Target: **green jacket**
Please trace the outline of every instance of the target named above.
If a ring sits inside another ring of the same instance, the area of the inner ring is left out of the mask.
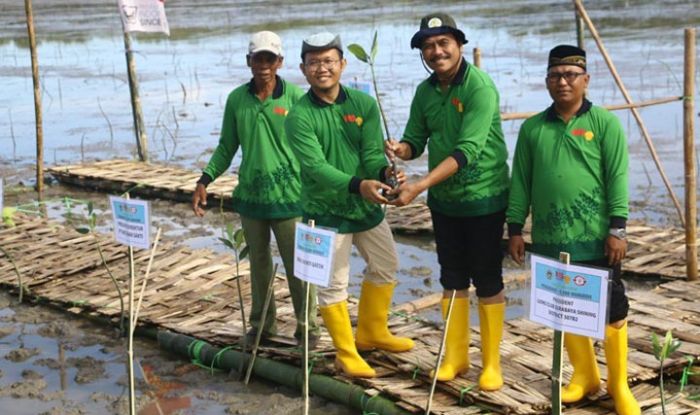
[[[428,146],[428,162],[430,171],[448,157],[453,156],[461,166],[458,172],[441,183],[430,188],[428,194],[428,207],[445,215],[458,217],[487,215],[505,209],[508,196],[508,181],[507,150],[501,127],[498,91],[489,76],[484,72],[463,60],[458,72],[449,88],[444,93],[440,88],[437,78],[434,74],[418,86],[411,106],[410,115],[402,140],[411,146],[414,158],[419,157]]]
[[[335,103],[329,104],[321,100],[310,90],[294,107],[286,120],[286,129],[292,149],[301,163],[302,205],[304,220],[314,219],[317,225],[336,229],[340,233],[355,233],[371,229],[380,223],[384,217],[381,207],[362,198],[358,192],[361,179],[383,180],[383,174],[388,164],[383,153],[383,139],[378,108],[375,100],[362,92],[342,86]]]
[[[255,95],[255,85],[253,81],[238,87],[229,94],[226,104],[219,143],[208,164],[200,181],[206,185],[228,169],[239,146],[242,150],[242,159],[239,170],[239,182],[232,195],[233,209],[242,215],[257,219],[273,219],[297,217],[301,215],[299,165],[289,145],[284,128],[284,123],[290,109],[303,95],[303,91],[298,87],[278,77],[276,87],[272,95],[263,102]]]
[[[603,108],[593,106],[586,100],[576,115],[567,124],[560,118],[553,107],[528,119],[521,127],[514,156],[512,181],[507,218],[511,234],[518,234],[531,210],[532,217],[532,252],[556,258],[561,251],[570,252],[572,260],[584,261],[604,258],[604,248],[610,227],[624,227],[628,212],[628,155],[626,139],[618,118]]]

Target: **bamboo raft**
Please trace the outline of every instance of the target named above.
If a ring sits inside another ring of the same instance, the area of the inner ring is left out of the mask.
[[[131,194],[147,198],[159,198],[187,202],[191,200],[200,173],[172,167],[126,160],[109,160],[86,164],[62,166],[50,168],[48,172],[61,182],[78,186],[120,193],[130,190]],[[628,225],[629,250],[627,259],[624,264],[625,272],[636,275],[657,276],[668,278],[686,278],[685,253],[685,235],[683,230],[678,228],[659,228],[632,221]],[[419,202],[403,207],[388,206],[386,213],[387,220],[394,231],[406,233],[419,233],[432,232],[432,224],[429,211],[425,203]],[[237,184],[237,176],[228,174],[219,178],[208,186],[208,206],[230,206],[231,191]],[[530,236],[526,234],[526,242]]]
[[[111,241],[109,236],[79,233],[71,228],[40,218],[18,216],[15,227],[0,226],[0,245],[13,259],[31,295],[81,315],[97,315],[109,318],[116,324],[120,311],[119,298],[97,252],[98,239],[110,269],[120,282],[125,298],[128,273],[127,249]],[[236,296],[235,263],[232,255],[214,253],[208,250],[192,250],[162,242],[155,257],[143,300],[139,323],[189,335],[216,345],[233,345],[243,333]],[[473,369],[463,377],[440,384],[433,402],[432,414],[476,414],[485,409],[504,414],[547,414],[549,407],[552,331],[524,319],[507,321],[501,349],[505,386],[498,392],[481,392],[476,385],[481,363],[479,327],[472,327],[472,338],[469,351]],[[656,380],[658,364],[653,357],[650,336],[652,332],[662,334],[671,329],[683,342],[682,348],[665,363],[666,373],[679,373],[687,363],[686,356],[700,357],[700,305],[695,301],[700,295],[700,285],[681,281],[672,281],[652,290],[630,292],[629,376],[634,392],[647,414],[661,414]],[[383,394],[411,413],[423,413],[428,396],[430,379],[428,374],[435,362],[441,336],[440,327],[421,318],[415,311],[436,304],[441,295],[437,294],[397,307],[389,320],[391,329],[396,334],[409,336],[417,340],[415,349],[405,353],[372,352],[364,357],[379,371],[376,379],[347,379],[335,372],[332,363],[333,349],[331,340],[325,330],[313,355],[313,370],[361,385],[369,395]],[[274,339],[279,346],[262,348],[262,356],[300,366],[300,353],[292,337],[295,325],[290,296],[282,276],[278,276],[275,285],[275,298],[278,308],[279,336]],[[597,396],[566,410],[567,414],[585,415],[613,413],[611,400],[601,391]],[[17,276],[10,260],[0,253],[0,285],[17,291]],[[700,414],[700,403],[677,397],[667,404],[668,414]],[[136,287],[140,286],[148,258],[148,251],[136,251]],[[248,266],[245,262],[240,265],[242,290],[249,311],[250,288],[248,281]],[[598,341],[596,349],[603,379],[607,376],[602,346]],[[357,313],[357,302],[350,298],[350,314],[355,321]],[[566,363],[564,377],[569,378],[573,369]]]

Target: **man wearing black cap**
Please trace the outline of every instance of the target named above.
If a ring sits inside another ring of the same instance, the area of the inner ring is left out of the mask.
[[[387,328],[388,316],[398,268],[398,260],[392,235],[379,204],[388,202],[380,191],[391,191],[391,187],[382,182],[392,173],[383,152],[383,139],[377,102],[368,95],[340,84],[341,75],[346,65],[339,36],[328,33],[320,33],[303,40],[300,68],[311,87],[290,112],[286,125],[287,136],[301,166],[303,220],[314,219],[316,225],[337,229],[331,279],[328,288],[318,288],[318,300],[322,317],[337,350],[336,364],[346,375],[358,377],[375,377],[375,372],[359,354],[358,350],[380,349],[392,352],[403,352],[411,349],[414,345],[411,339],[392,335]],[[353,244],[367,263],[360,297],[356,337],[354,339],[347,306],[349,271],[349,260]],[[399,181],[404,180],[401,172]]]
[[[524,259],[524,243],[521,233],[528,212],[532,215],[532,252],[556,258],[561,251],[570,253],[572,261],[582,264],[612,268],[611,299],[605,343],[605,351],[608,368],[607,388],[615,403],[616,412],[621,415],[640,415],[640,407],[627,385],[627,316],[629,305],[621,279],[621,261],[625,256],[627,247],[625,229],[628,212],[628,155],[625,135],[618,119],[605,109],[593,105],[584,96],[591,76],[586,72],[586,51],[574,46],[560,45],[550,51],[546,84],[553,103],[548,109],[528,119],[521,127],[514,156],[512,181],[507,218],[510,238],[509,249],[511,256],[520,264]],[[574,371],[571,381],[562,391],[562,402],[567,403],[579,401],[586,395],[597,392],[600,386],[600,377],[591,338],[566,333],[564,340]]]
[[[508,192],[507,151],[501,127],[498,91],[487,73],[466,62],[462,55],[466,37],[449,15],[435,12],[422,18],[419,31],[411,38],[411,47],[420,49],[424,61],[433,71],[432,75],[418,86],[411,107],[409,119],[401,142],[391,141],[387,146],[390,157],[395,155],[405,160],[418,158],[428,146],[429,174],[421,180],[401,185],[396,205],[405,205],[427,189],[441,273],[440,281],[444,290],[442,303],[443,317],[447,312],[451,293],[456,290],[453,312],[447,331],[446,354],[437,374],[439,381],[451,380],[469,369],[469,285],[473,282],[479,301],[479,314],[481,333],[483,369],[478,383],[482,390],[498,390],[503,384],[499,351],[505,311],[505,298],[503,290],[501,243]]]

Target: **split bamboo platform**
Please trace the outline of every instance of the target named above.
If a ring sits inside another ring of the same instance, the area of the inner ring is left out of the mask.
[[[92,163],[52,167],[47,171],[62,183],[110,192],[122,193],[129,190],[133,196],[139,196],[147,198],[159,198],[185,202],[190,202],[200,173],[169,166],[125,160],[109,160]],[[628,258],[624,265],[624,271],[630,274],[662,277],[667,278],[686,278],[685,253],[685,234],[681,228],[659,228],[631,221],[628,228],[629,249]],[[387,220],[394,231],[404,233],[421,233],[432,232],[432,224],[429,210],[423,201],[402,207],[387,206],[386,214]],[[237,184],[236,175],[226,174],[208,186],[208,206],[216,207],[223,203],[224,207],[229,206],[232,190]],[[530,236],[525,234],[526,242]]]
[[[32,297],[60,306],[77,315],[106,317],[116,324],[120,310],[117,293],[99,257],[97,246],[98,240],[109,267],[121,285],[125,298],[128,273],[127,248],[116,244],[108,235],[81,234],[69,227],[41,218],[18,215],[15,228],[0,224],[0,245],[11,257]],[[138,323],[184,334],[221,346],[234,345],[243,333],[236,293],[236,266],[232,255],[184,248],[162,242],[154,258]],[[501,349],[505,386],[498,392],[481,392],[476,385],[481,364],[480,351],[481,343],[478,326],[473,327],[469,352],[473,368],[467,374],[450,382],[439,383],[431,413],[445,415],[481,413],[484,409],[503,414],[547,414],[549,408],[552,331],[521,318],[506,322]],[[686,355],[700,358],[700,285],[678,280],[663,284],[656,289],[630,292],[629,379],[646,414],[662,414],[656,385],[658,364],[652,355],[651,332],[662,334],[670,329],[684,344],[665,364],[666,373],[679,373],[687,364]],[[389,321],[393,333],[415,338],[417,347],[406,353],[371,352],[364,357],[377,369],[379,376],[374,379],[348,379],[333,370],[333,345],[325,330],[318,347],[312,354],[313,371],[358,384],[371,396],[381,393],[409,412],[423,414],[429,391],[429,372],[435,361],[441,336],[440,327],[422,319],[415,311],[438,303],[439,296],[432,295],[395,308]],[[275,338],[277,346],[261,348],[261,356],[300,366],[300,352],[292,338],[295,324],[290,297],[283,277],[278,275],[275,284],[279,336]],[[569,415],[600,415],[613,413],[611,400],[602,390],[598,395],[566,410]],[[18,280],[14,266],[7,256],[0,254],[0,285],[17,292]],[[667,405],[667,412],[675,415],[700,414],[700,404],[675,395]],[[141,284],[149,252],[136,250],[136,287]],[[247,312],[249,308],[248,264],[244,262],[239,268]],[[607,376],[603,348],[598,342],[596,349],[603,379]],[[350,298],[350,315],[356,320],[357,302]],[[572,369],[567,363],[564,368],[564,378],[570,377]]]

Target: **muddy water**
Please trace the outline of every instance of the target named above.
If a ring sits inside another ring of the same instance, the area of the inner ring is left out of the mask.
[[[502,109],[507,112],[540,111],[549,104],[543,80],[547,51],[555,44],[576,42],[570,2],[549,0],[496,2],[476,1],[467,3],[403,1],[307,2],[303,5],[279,1],[218,2],[198,0],[166,3],[172,36],[135,35],[134,44],[151,159],[190,168],[202,168],[216,145],[226,94],[251,77],[244,61],[249,33],[267,28],[280,33],[287,54],[281,75],[304,86],[298,67],[300,39],[313,32],[327,30],[340,33],[346,44],[356,42],[368,47],[374,30],[378,30],[379,50],[377,65],[378,84],[393,136],[400,136],[415,87],[426,76],[416,52],[407,47],[421,15],[438,9],[451,12],[471,40],[464,50],[469,58],[473,46],[483,50],[482,67],[491,74],[500,91]],[[113,3],[94,0],[58,0],[34,4],[41,69],[46,162],[60,164],[135,155],[132,122],[119,21]],[[5,298],[0,305],[0,407],[3,413],[117,413],[124,408],[124,356],[111,334],[52,311],[10,305]],[[587,6],[634,100],[682,94],[682,27],[700,25],[698,0],[627,1],[603,0]],[[12,186],[33,183],[31,167],[35,151],[32,88],[22,2],[0,0],[0,175]],[[295,393],[258,383],[249,390],[221,376],[210,377],[175,359],[169,361],[146,342],[136,351],[148,373],[147,360],[154,360],[158,382],[175,385],[159,395],[143,384],[139,389],[145,406],[164,395],[170,413],[283,413],[299,411]],[[630,139],[632,216],[656,222],[675,222],[674,212],[634,121],[627,113],[618,112]],[[164,227],[165,237],[195,248],[225,249],[217,240],[223,223],[237,220],[234,214],[219,215],[211,210],[203,221],[192,217],[187,206],[156,201],[153,205],[156,225]],[[401,266],[396,302],[409,301],[440,289],[432,238],[398,237]],[[682,197],[682,115],[680,103],[641,109],[678,196]],[[592,81],[589,94],[594,103],[613,104],[623,100],[591,38],[586,39]],[[55,219],[79,221],[85,206],[68,209],[57,200],[64,196],[94,201],[101,214],[107,209],[105,195],[53,185],[48,191],[48,214]],[[522,315],[527,295],[523,287],[511,286],[508,317]],[[349,55],[345,80],[370,81],[369,68]],[[350,292],[357,295],[364,265],[358,256],[352,256]],[[15,187],[7,192],[6,205],[30,202],[33,195]],[[511,153],[521,121],[508,121],[503,123]],[[405,165],[409,174],[424,174],[426,162],[422,160]],[[339,408],[315,402],[316,412],[343,413]],[[279,409],[258,406],[272,395]],[[439,319],[437,309],[426,311],[427,318]],[[100,230],[110,232],[109,225],[102,218]],[[70,335],[44,335],[65,329]],[[518,272],[509,262],[507,272]],[[56,321],[68,326],[55,328]]]

